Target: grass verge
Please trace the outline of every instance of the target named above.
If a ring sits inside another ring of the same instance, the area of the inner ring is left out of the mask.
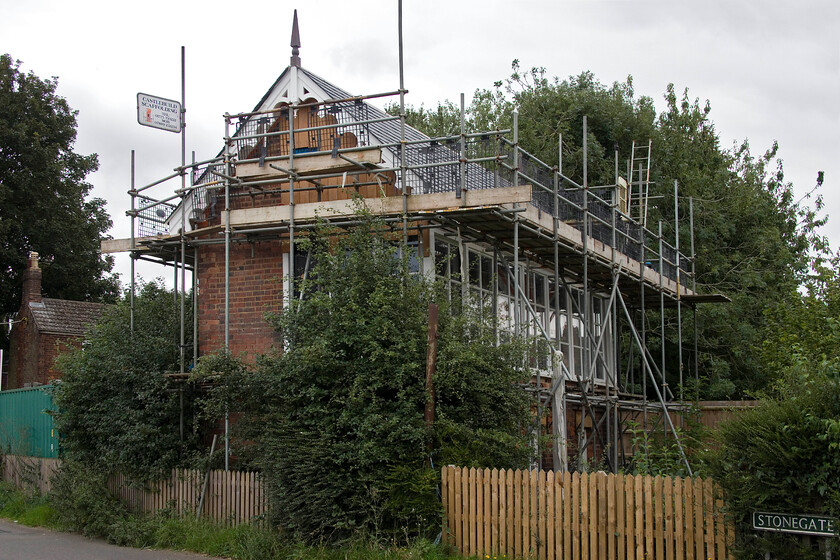
[[[238,560],[460,560],[460,558],[447,553],[443,547],[426,540],[418,540],[408,547],[388,546],[369,540],[361,540],[339,547],[320,546],[315,547],[287,541],[274,531],[252,525],[241,525],[234,527],[221,527],[205,520],[174,516],[165,512],[152,516],[128,515],[109,520],[101,525],[109,527],[103,538],[114,544],[136,547],[183,550]],[[0,517],[13,520],[25,525],[45,527],[56,530],[65,530],[73,525],[62,518],[51,505],[49,496],[29,495],[4,482],[0,482]]]
[[[58,528],[56,512],[50,505],[48,497],[31,494],[25,494],[7,482],[0,482],[0,517],[18,522],[30,526],[37,526],[53,528]]]

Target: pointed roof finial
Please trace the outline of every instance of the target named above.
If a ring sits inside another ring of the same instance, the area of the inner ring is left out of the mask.
[[[301,67],[301,60],[299,56],[300,40],[297,15],[297,11],[295,8],[294,13],[293,26],[291,38],[292,55],[290,61],[290,66],[297,67]]]

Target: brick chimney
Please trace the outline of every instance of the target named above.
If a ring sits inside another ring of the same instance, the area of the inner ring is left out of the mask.
[[[22,307],[24,307],[30,302],[38,303],[42,302],[42,272],[39,266],[39,257],[38,253],[33,251],[29,253],[27,261],[27,267],[24,273],[23,280],[23,284]]]

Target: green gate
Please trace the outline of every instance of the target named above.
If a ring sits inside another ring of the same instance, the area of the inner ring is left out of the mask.
[[[52,458],[58,457],[59,439],[54,426],[51,412],[56,410],[50,393],[51,385],[5,391],[0,392],[0,451],[3,453],[35,457]]]

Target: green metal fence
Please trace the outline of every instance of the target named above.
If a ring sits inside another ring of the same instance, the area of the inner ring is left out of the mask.
[[[0,451],[17,455],[46,458],[58,457],[59,439],[53,424],[53,418],[50,412],[56,410],[50,392],[50,385],[30,388],[19,389],[0,392]]]

